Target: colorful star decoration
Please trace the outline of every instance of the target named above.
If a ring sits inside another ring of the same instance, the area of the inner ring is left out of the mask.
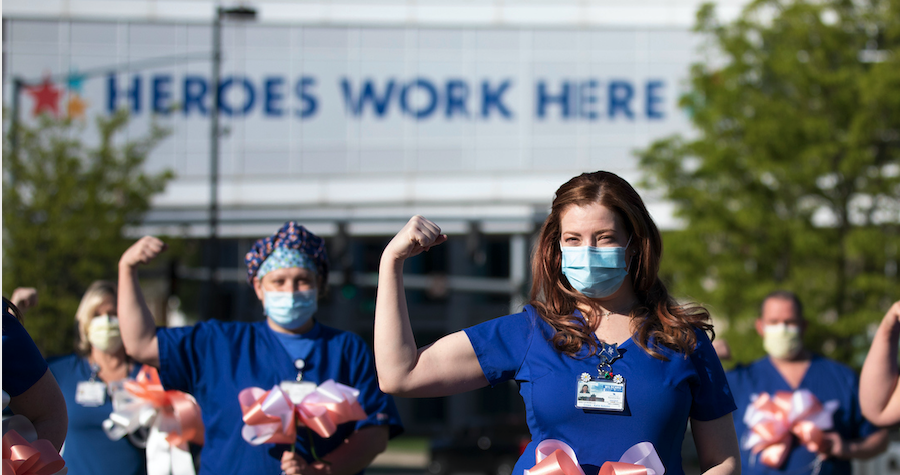
[[[69,98],[67,104],[67,112],[69,118],[84,118],[86,110],[88,103],[77,94],[75,93],[70,93]]]
[[[73,70],[68,76],[66,80],[67,82],[67,88],[70,92],[74,92],[80,94],[82,91],[83,83],[86,77],[86,74],[80,74]]]
[[[26,88],[26,92],[32,96],[34,100],[33,116],[37,116],[44,112],[49,110],[56,117],[59,112],[58,108],[61,91],[55,87],[49,78],[45,78],[41,85],[37,86],[31,86]]]

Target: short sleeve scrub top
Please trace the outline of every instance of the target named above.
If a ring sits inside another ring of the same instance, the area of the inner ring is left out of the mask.
[[[108,394],[104,397],[102,405],[84,404],[76,398],[78,384],[96,378],[87,359],[75,354],[71,354],[50,360],[48,364],[57,381],[66,401],[68,417],[68,431],[62,454],[65,460],[69,475],[141,475],[147,473],[145,449],[136,446],[127,436],[114,441],[109,439],[102,427],[103,421],[107,419],[113,410],[112,401]],[[140,369],[140,364],[135,366],[128,377],[134,380]]]
[[[301,348],[302,356],[290,351],[265,321],[250,323],[209,320],[190,327],[157,329],[160,357],[160,379],[165,388],[188,392],[196,398],[200,406],[205,427],[205,443],[200,455],[200,475],[241,472],[259,474],[281,474],[280,462],[283,452],[289,449],[287,445],[264,444],[254,447],[241,437],[242,413],[238,399],[239,392],[249,387],[258,387],[267,390],[282,382],[295,380],[297,373],[294,362],[298,355],[304,360],[303,380],[319,384],[331,379],[359,390],[358,400],[368,417],[364,420],[342,424],[331,438],[325,439],[313,435],[311,441],[305,430],[297,430],[297,451],[309,462],[313,461],[309,444],[315,443],[315,453],[321,457],[335,449],[353,432],[367,426],[382,425],[389,426],[391,437],[402,432],[398,413],[392,398],[381,392],[378,386],[372,357],[365,342],[355,334],[328,327],[317,322],[312,330],[298,337],[292,348]]]
[[[718,419],[736,409],[720,362],[706,334],[697,329],[697,347],[689,357],[664,347],[658,350],[669,360],[664,361],[649,355],[630,339],[618,346],[622,356],[612,364],[612,373],[623,375],[625,382],[625,406],[623,412],[576,408],[576,394],[582,372],[597,377],[598,355],[588,357],[587,346],[574,358],[555,350],[551,340],[556,331],[540,317],[530,304],[520,313],[494,319],[465,330],[473,346],[485,376],[492,386],[508,380],[516,380],[525,405],[527,421],[532,438],[512,472],[518,474],[535,466],[535,447],[544,439],[559,439],[572,447],[585,473],[596,473],[605,461],[617,461],[633,445],[646,441],[652,443],[665,467],[667,475],[683,474],[681,451],[688,418],[704,421]]]

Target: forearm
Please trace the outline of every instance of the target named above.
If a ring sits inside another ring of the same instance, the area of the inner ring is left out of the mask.
[[[144,299],[139,283],[136,267],[119,264],[118,296],[117,309],[122,339],[126,352],[136,360],[155,367],[159,367],[158,348],[155,321]]]
[[[10,400],[9,407],[14,413],[24,416],[32,423],[39,438],[49,440],[58,451],[62,446],[67,434],[68,421],[65,400],[52,373],[48,369],[40,380],[22,394]]]
[[[389,428],[385,426],[367,426],[353,433],[337,448],[322,458],[329,463],[315,462],[309,465],[317,475],[353,475],[363,470],[371,464],[375,457],[386,449],[389,436]]]
[[[739,460],[733,457],[731,457],[714,466],[710,467],[701,473],[704,475],[740,475],[741,471],[741,466]]]
[[[898,368],[897,359],[898,355],[897,340],[900,335],[900,328],[895,317],[889,313],[882,321],[876,333],[862,370],[860,380],[860,387],[866,389],[860,392],[860,406],[865,417],[875,424],[884,425],[891,425],[900,415],[900,396],[896,395],[898,376]]]
[[[394,394],[403,391],[403,384],[415,366],[418,358],[418,350],[409,319],[402,274],[403,261],[383,256],[380,264],[376,303],[374,330],[374,353],[378,375],[379,385],[384,392]]]
[[[705,475],[729,475],[740,474],[741,469],[739,448],[731,413],[710,421],[701,421],[691,418],[692,432],[702,472]]]
[[[878,455],[886,450],[888,445],[888,432],[885,428],[874,433],[863,439],[852,441],[848,443],[847,458],[852,459],[868,459]]]

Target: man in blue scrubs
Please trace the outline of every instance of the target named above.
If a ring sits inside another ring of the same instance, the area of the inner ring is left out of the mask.
[[[258,241],[247,254],[248,280],[265,308],[266,320],[252,323],[209,321],[182,328],[157,328],[142,295],[137,276],[139,265],[150,261],[165,249],[165,243],[154,237],[146,236],[130,247],[120,259],[118,312],[121,332],[126,350],[134,359],[158,368],[164,387],[192,393],[201,407],[206,439],[200,458],[200,474],[246,473],[261,474],[350,475],[361,473],[386,446],[388,439],[403,431],[393,401],[378,388],[372,356],[363,340],[356,335],[322,325],[313,318],[318,301],[327,281],[328,263],[323,240],[294,222],[288,222],[272,236]],[[333,436],[324,439],[301,428],[297,432],[294,454],[289,445],[264,444],[252,445],[242,438],[242,413],[238,398],[239,391],[251,387],[269,389],[283,382],[297,380],[299,368],[303,380],[319,384],[331,379],[360,391],[358,400],[368,418],[341,424]]]
[[[850,474],[852,470],[850,460],[856,458],[870,458],[884,451],[887,445],[887,431],[879,429],[864,419],[860,411],[858,396],[858,377],[850,368],[822,356],[810,353],[804,346],[802,339],[806,326],[801,303],[793,292],[777,291],[768,295],[762,303],[760,315],[756,322],[756,329],[769,356],[745,366],[741,365],[726,373],[737,407],[734,418],[736,430],[741,446],[742,474]],[[776,468],[768,466],[744,444],[750,430],[742,420],[754,395],[765,393],[774,396],[777,391],[795,391],[801,389],[809,390],[820,402],[837,401],[838,407],[833,416],[833,428],[824,435],[825,440],[815,454],[792,436],[790,449],[783,463]]]

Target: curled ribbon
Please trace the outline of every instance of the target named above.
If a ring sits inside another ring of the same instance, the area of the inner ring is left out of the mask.
[[[242,430],[242,437],[249,443],[256,446],[265,443],[283,443],[292,444],[296,438],[296,426],[305,426],[324,438],[329,438],[336,432],[337,426],[346,422],[365,419],[367,415],[357,400],[359,393],[357,389],[329,380],[316,387],[315,391],[308,394],[296,403],[277,385],[268,391],[255,387],[247,388],[241,391],[238,396],[245,424]]]
[[[146,446],[148,473],[152,475],[164,474],[193,475],[193,459],[189,451],[188,442],[204,444],[204,428],[199,405],[191,395],[177,390],[164,390],[156,368],[144,365],[134,381],[126,381],[122,389],[114,391],[112,396],[113,410],[108,419],[103,422],[103,428],[110,440],[117,440],[142,428],[150,429]]]
[[[296,428],[293,403],[277,384],[269,392],[257,387],[248,388],[241,391],[238,396],[243,415],[244,426],[242,430],[242,437],[252,445],[259,445],[265,443],[281,443],[292,444],[296,437]]]
[[[41,439],[30,442],[15,430],[11,429],[2,436],[2,471],[4,475],[48,475],[55,474],[64,469],[65,463],[49,440]]]
[[[2,475],[47,475],[51,474],[64,475],[67,471],[64,461],[49,440],[39,439],[35,428],[30,420],[21,415],[9,415],[3,417],[2,458]],[[2,391],[2,408],[5,410],[11,400],[6,391]]]
[[[779,468],[786,459],[795,435],[810,452],[817,452],[822,448],[824,431],[831,429],[833,425],[833,415],[838,406],[838,401],[834,400],[822,404],[812,393],[805,389],[793,391],[778,391],[773,395],[762,393],[754,396],[743,417],[743,421],[750,430],[742,443],[742,449],[750,449],[752,454],[759,454],[760,461],[771,468]]]
[[[524,475],[585,475],[572,448],[562,441],[551,439],[546,439],[538,444],[535,450],[536,462],[535,466],[524,471]],[[600,467],[598,475],[664,475],[665,469],[652,443],[648,442],[641,442],[628,449],[622,456],[618,462],[607,461]]]

